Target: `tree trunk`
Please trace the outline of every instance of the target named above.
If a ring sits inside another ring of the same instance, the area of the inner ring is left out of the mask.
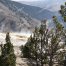
[[[36,66],[38,66],[38,62],[36,60]]]
[[[42,37],[44,36],[41,36],[41,66],[43,66],[43,60],[42,55],[43,51],[42,53],[43,48],[43,44]]]
[[[35,51],[36,61],[36,66],[38,66],[38,60],[37,62],[38,57],[37,52],[37,42],[35,44],[35,48],[36,52]],[[37,39],[36,37],[36,42],[37,40]]]
[[[41,62],[41,66],[43,66],[43,62]]]
[[[49,66],[53,66],[53,63],[52,58],[54,57],[50,56]]]
[[[38,66],[38,60],[37,62],[38,57],[37,59],[37,53],[36,55],[36,66]]]

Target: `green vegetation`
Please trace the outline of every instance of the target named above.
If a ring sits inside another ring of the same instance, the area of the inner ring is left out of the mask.
[[[63,66],[64,65],[65,66],[66,65],[65,62],[66,64],[66,59],[63,58],[66,58],[65,56],[66,54],[66,49],[65,51],[66,43],[66,32],[64,27],[58,20],[56,16],[53,16],[53,18],[54,28],[53,28],[49,30],[47,29],[46,24],[46,20],[42,21],[41,24],[40,28],[35,28],[35,30],[33,34],[32,34],[25,45],[24,47],[23,45],[21,50],[23,54],[23,57],[27,58],[25,57],[30,58],[36,61],[36,66],[40,66],[38,65],[43,66],[43,65],[47,66],[45,65],[52,66],[56,65],[59,66]],[[62,16],[65,23],[66,21],[66,2],[64,6],[62,4],[61,8],[60,13]]]
[[[1,66],[16,66],[16,58],[14,52],[13,46],[10,40],[10,37],[8,32],[6,35],[6,40],[5,38],[6,42],[3,46],[1,43],[1,50],[0,63]]]
[[[62,16],[65,23],[66,21],[66,3],[65,1],[65,5],[61,5],[61,8],[60,13]]]
[[[49,30],[47,29],[46,24],[46,20],[42,21],[40,28],[35,28],[35,31],[34,32],[30,37],[25,45],[26,46],[21,46],[24,48],[21,49],[23,54],[23,57],[28,58],[30,58],[36,61],[36,66],[40,65],[41,66],[46,65],[53,66],[55,64],[59,66],[63,66],[64,63],[63,63],[65,55],[65,51],[66,53],[65,48],[65,40],[61,45],[62,39],[62,38],[65,39],[65,34],[63,26],[60,24],[55,16],[53,16],[53,21],[55,25],[55,28],[52,30],[53,29]]]

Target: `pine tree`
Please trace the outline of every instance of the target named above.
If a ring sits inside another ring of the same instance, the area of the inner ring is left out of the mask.
[[[47,29],[46,29],[46,23],[45,22],[46,22],[46,20],[43,21],[41,25],[40,29],[36,27],[34,33],[30,37],[28,40],[25,46],[24,46],[23,51],[22,51],[24,56],[29,58],[29,57],[33,59],[36,61],[36,64],[38,66],[38,63],[41,64],[43,66],[44,63],[46,63],[46,60],[43,59],[46,59],[46,54],[43,51],[45,49],[44,44],[46,46],[46,43],[48,43],[48,39],[47,39]],[[40,48],[40,46],[42,47]],[[46,37],[44,38],[44,37]],[[45,40],[46,40],[46,41]],[[44,57],[44,58],[43,58]],[[43,60],[44,60],[44,61]]]
[[[38,58],[38,52],[37,54],[38,49],[38,44],[39,40],[38,36],[39,38],[38,34],[39,36],[38,32],[38,28],[36,26],[34,33],[31,35],[26,44],[23,48],[23,51],[21,48],[23,55],[23,57],[30,58],[36,61],[36,65],[38,66],[38,60],[37,62]]]
[[[46,20],[42,21],[39,31],[40,35],[40,47],[41,45],[40,52],[40,58],[41,66],[44,66],[42,65],[46,64],[46,58],[47,60],[46,51],[46,47],[48,43],[48,32],[46,24]]]
[[[46,24],[46,20],[42,21],[40,28],[37,30],[36,27],[34,32],[29,39],[24,47],[25,47],[26,45],[27,49],[23,48],[24,51],[26,51],[22,53],[27,55],[24,57],[28,57],[26,58],[30,57],[30,58],[35,60],[37,65],[38,66],[38,65],[43,66],[47,64],[47,65],[52,66],[56,64],[60,66],[64,65],[63,64],[63,62],[66,50],[65,52],[65,45],[64,41],[61,45],[62,39],[64,39],[65,38],[64,33],[64,28],[62,24],[60,24],[60,21],[59,23],[57,19],[54,15],[53,18],[53,22],[55,26],[56,27],[52,30],[51,28],[50,32],[47,28]],[[62,52],[61,50],[62,48]]]
[[[64,38],[63,31],[63,27],[58,21],[56,17],[54,15],[53,19],[55,26],[55,28],[51,38],[51,43],[49,51],[50,49],[49,53],[50,51],[50,57],[49,66],[53,66],[54,61],[53,60],[53,59],[57,61],[55,62],[58,62],[58,65],[62,66],[63,64],[64,57],[65,53],[65,49],[64,48],[65,44],[63,43],[64,44],[60,44],[62,41],[63,36]],[[59,50],[63,49],[62,50],[62,51]],[[55,57],[55,58],[54,59],[54,57]]]
[[[37,27],[35,27],[34,36],[33,34],[34,45],[33,43],[34,47],[33,46],[34,50],[34,54],[36,62],[36,66],[38,66],[39,59],[38,55],[39,55],[38,51],[39,53],[39,40],[40,42],[39,37],[39,31]]]
[[[3,44],[5,45],[1,47],[2,53],[1,57],[2,65],[3,66],[15,66],[16,64],[16,55],[15,57],[13,46],[10,40],[10,38],[9,33],[6,34],[6,38],[5,41],[6,39],[6,44]]]
[[[64,22],[66,22],[66,3],[65,1],[65,5],[61,5],[61,10],[59,11],[63,18]]]

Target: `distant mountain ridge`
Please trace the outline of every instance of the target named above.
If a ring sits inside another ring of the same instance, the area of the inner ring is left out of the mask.
[[[52,16],[56,15],[59,16],[57,12],[53,12],[46,9],[43,9],[39,7],[32,6],[19,3],[14,1],[8,0],[0,0],[0,33],[1,31],[4,32],[10,31],[15,32],[19,32],[26,31],[30,30],[30,31],[34,30],[35,27],[40,25],[40,20],[42,20],[46,19],[51,20]]]
[[[21,11],[16,10],[15,5],[13,5],[13,2],[8,0],[0,0],[0,32],[18,32],[25,31],[32,30],[36,27],[35,26],[39,25],[40,20],[39,22],[38,20],[31,17],[24,12],[19,12]]]
[[[25,4],[26,4],[38,7],[45,9],[47,9],[51,11],[58,11],[60,9],[60,5],[64,4],[65,1],[66,3],[66,0],[39,0],[37,1],[30,1],[32,2],[26,1],[17,1],[21,3],[21,2]]]
[[[28,13],[26,14],[29,15],[34,18],[41,20],[45,19],[44,18],[48,19],[52,18],[52,16],[56,15],[56,13],[48,10],[47,9],[39,8],[41,7],[32,6],[20,3],[13,1],[7,0],[4,2],[1,0],[3,4],[6,4],[4,5],[10,8],[8,9],[10,9],[17,12],[17,11],[21,12],[19,13],[23,15],[22,12]]]

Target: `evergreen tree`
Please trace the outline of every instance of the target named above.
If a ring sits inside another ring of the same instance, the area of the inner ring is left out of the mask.
[[[62,16],[65,23],[66,21],[66,3],[65,1],[65,5],[61,5],[61,8],[60,13]]]
[[[65,54],[65,43],[59,44],[61,43],[63,38],[64,38],[64,30],[62,25],[60,24],[55,16],[53,16],[53,21],[55,25],[55,28],[54,29],[51,33],[51,29],[49,32],[46,26],[46,20],[44,20],[41,24],[40,28],[37,30],[35,27],[35,30],[33,34],[34,35],[31,35],[30,39],[29,39],[24,47],[28,48],[26,50],[25,48],[22,50],[26,51],[22,53],[27,55],[25,57],[29,58],[27,57],[29,57],[35,60],[36,60],[37,66],[39,65],[42,66],[48,64],[46,65],[52,66],[56,63],[54,62],[58,62],[55,64],[62,66],[63,64],[63,62]],[[59,50],[63,49],[62,50],[62,51]]]
[[[26,44],[23,48],[23,51],[21,48],[23,55],[23,57],[30,58],[31,58],[36,61],[36,65],[38,66],[38,60],[37,62],[38,58],[38,44],[39,40],[38,36],[39,38],[38,29],[36,26],[34,33],[31,35]]]
[[[5,46],[1,46],[2,53],[1,58],[2,66],[16,66],[16,55],[15,57],[13,46],[10,40],[10,38],[9,33],[6,34],[6,38],[5,41],[6,39],[6,44],[3,45]]]
[[[46,53],[45,53],[42,51],[46,49],[45,48],[48,42],[47,35],[46,22],[46,20],[44,20],[41,25],[40,29],[39,29],[36,27],[34,32],[30,37],[27,42],[25,46],[24,46],[22,51],[24,56],[29,58],[29,57],[35,60],[37,65],[38,66],[38,63],[42,65],[40,66],[43,66],[44,63],[46,63],[46,59],[45,61],[46,57]],[[44,39],[44,37],[45,37],[45,38]],[[45,40],[46,40],[46,41],[45,42]],[[44,46],[45,46],[45,47],[44,48]]]
[[[46,54],[46,49],[48,42],[48,32],[46,24],[46,20],[45,20],[43,21],[42,22],[39,30],[40,38],[40,48],[41,46],[40,51],[40,58],[41,66],[44,66],[42,65],[46,64],[47,57]]]
[[[21,49],[23,54],[23,57],[25,57],[25,58],[31,58],[31,50],[30,50],[32,48],[32,42],[33,42],[33,39],[31,35],[27,42],[25,46],[23,46],[23,48]],[[23,49],[23,50],[22,49]]]
[[[62,16],[65,23],[66,21],[66,1],[64,5],[61,5],[60,15],[61,13]],[[65,38],[64,36],[65,44],[66,46],[66,30],[65,28],[64,34]],[[66,53],[65,55],[64,66],[66,66]]]
[[[65,44],[63,43],[61,44],[61,42],[63,42],[62,38],[64,37],[63,31],[64,32],[64,30],[62,25],[63,25],[58,22],[57,18],[54,15],[53,20],[55,25],[55,28],[51,38],[51,44],[50,47],[51,47],[51,50],[50,50],[51,52],[50,52],[50,65],[49,66],[53,66],[53,58],[54,58],[54,60],[56,60],[56,62],[58,62],[58,65],[63,66],[64,55],[65,55],[65,47],[64,48]],[[60,51],[62,49],[62,51]],[[55,57],[55,58],[54,57]]]

